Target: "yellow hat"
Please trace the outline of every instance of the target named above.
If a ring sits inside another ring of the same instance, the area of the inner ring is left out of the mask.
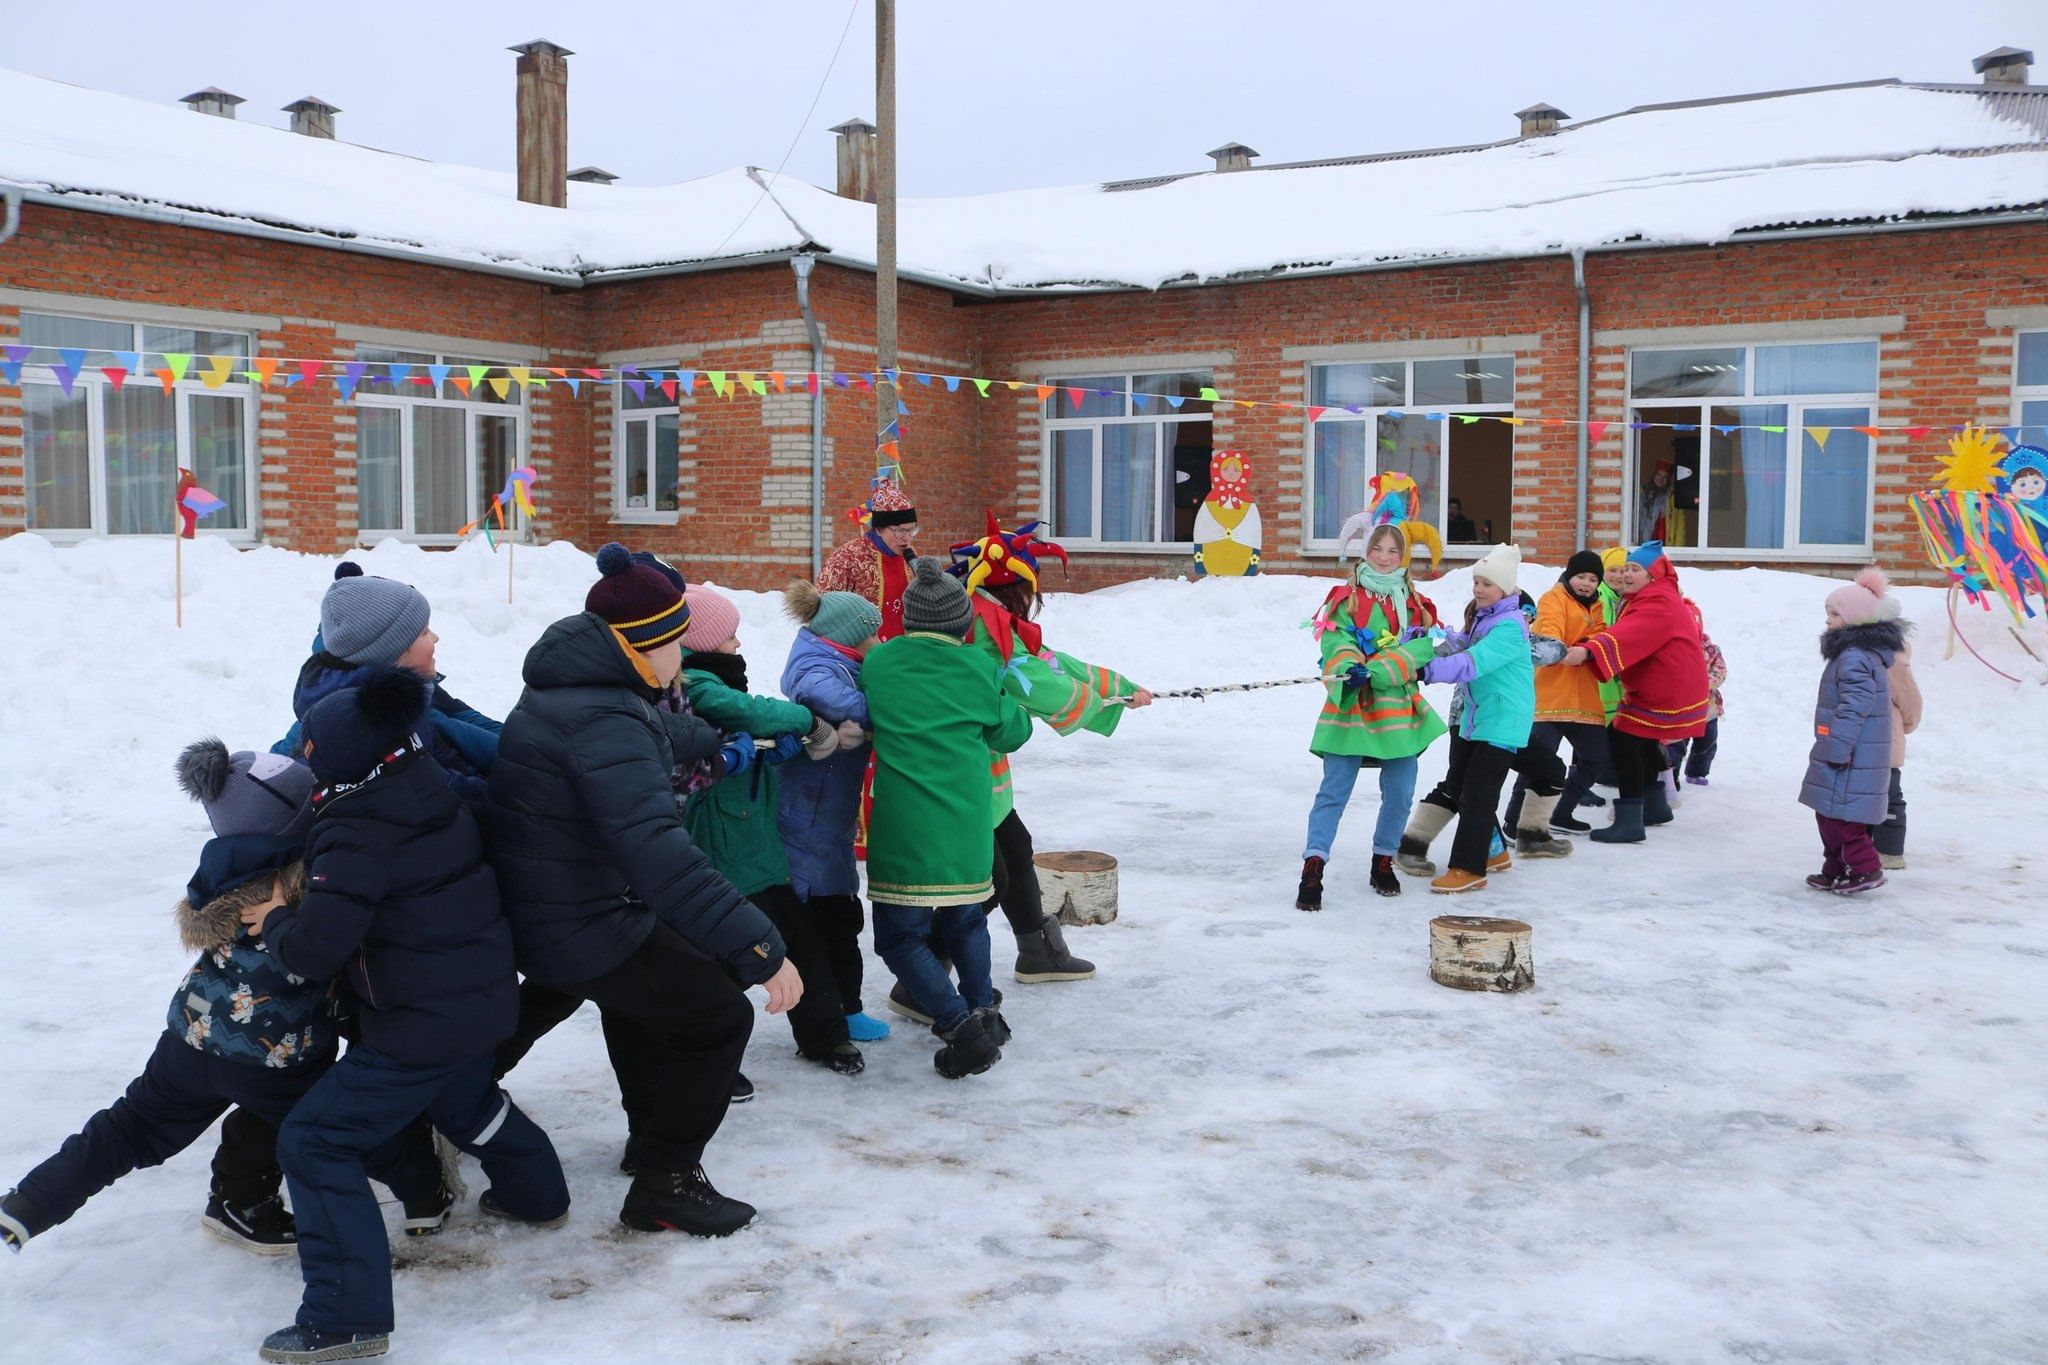
[[[1626,561],[1627,551],[1624,547],[1616,546],[1603,551],[1600,556],[1602,564],[1604,570],[1616,568]]]

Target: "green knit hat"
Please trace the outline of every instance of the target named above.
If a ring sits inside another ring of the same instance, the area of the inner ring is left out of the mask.
[[[881,617],[877,606],[859,594],[841,591],[821,592],[811,583],[799,579],[785,590],[785,614],[823,639],[850,648],[856,647],[880,631]]]

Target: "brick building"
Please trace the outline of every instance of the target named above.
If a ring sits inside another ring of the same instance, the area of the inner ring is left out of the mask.
[[[1681,560],[1826,566],[1919,560],[1905,503],[1955,422],[2048,431],[2048,87],[2027,84],[2029,54],[2004,48],[1977,60],[1981,84],[1872,83],[1649,108],[1574,124],[1546,105],[1522,111],[1519,135],[1494,144],[1265,167],[1234,143],[1203,174],[903,205],[900,323],[905,472],[932,545],[977,529],[983,509],[1050,516],[1082,586],[1183,570],[1212,450],[1249,452],[1272,571],[1331,571],[1337,530],[1376,468],[1415,474],[1429,515],[1455,542],[1512,538],[1546,561],[1661,526]],[[842,538],[874,467],[873,208],[863,201],[873,130],[842,124],[837,193],[747,170],[646,190],[566,167],[567,52],[541,42],[518,49],[518,176],[436,165],[338,142],[332,105],[297,101],[290,132],[234,119],[235,96],[201,90],[184,111],[0,72],[16,121],[0,162],[9,211],[0,248],[0,344],[22,347],[20,383],[0,382],[0,534],[164,534],[179,464],[229,502],[204,533],[327,553],[386,535],[449,544],[518,463],[541,470],[539,538],[645,543],[724,583],[777,584]],[[757,376],[767,393],[714,394],[711,372]]]

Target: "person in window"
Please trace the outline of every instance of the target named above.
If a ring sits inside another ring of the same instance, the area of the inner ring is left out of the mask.
[[[879,638],[885,641],[903,633],[902,593],[909,580],[914,541],[918,531],[917,512],[909,496],[894,479],[881,479],[866,503],[852,514],[864,524],[863,533],[837,547],[825,562],[815,580],[820,592],[849,591],[875,603],[883,618]]]
[[[1660,460],[1653,467],[1648,478],[1639,491],[1636,513],[1636,534],[1634,538],[1639,544],[1664,543],[1673,494],[1674,463],[1669,460]]]
[[[1445,540],[1454,543],[1472,543],[1477,540],[1478,534],[1472,519],[1464,513],[1460,499],[1453,497],[1448,500],[1448,514]]]

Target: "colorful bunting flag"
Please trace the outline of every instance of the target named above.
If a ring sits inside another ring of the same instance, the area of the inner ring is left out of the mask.
[[[108,379],[116,393],[120,392],[126,377],[129,371],[121,366],[102,366],[102,373]]]
[[[1817,447],[1824,451],[1828,439],[1832,433],[1831,428],[1812,426],[1807,426],[1803,429],[1809,439],[1813,440]]]
[[[337,376],[335,382],[340,391],[344,402],[352,401],[355,391],[369,368],[365,362],[355,361],[344,364],[342,375]]]
[[[214,356],[209,358],[209,362],[202,376],[203,385],[210,390],[216,390],[222,387],[232,374],[233,358],[226,356]]]
[[[19,385],[21,371],[32,349],[25,345],[9,344],[0,348],[0,354],[4,354],[5,359],[0,361],[0,378],[10,385]]]

